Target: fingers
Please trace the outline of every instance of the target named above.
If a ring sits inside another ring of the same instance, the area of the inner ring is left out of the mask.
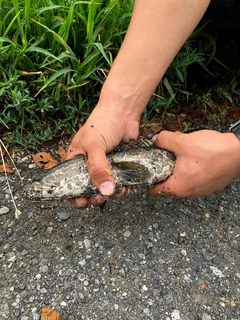
[[[174,179],[172,175],[169,179],[162,183],[160,183],[153,187],[149,188],[148,189],[148,193],[153,196],[177,196],[176,192],[174,188],[174,183],[173,181]]]
[[[89,202],[88,198],[73,198],[68,200],[70,201],[69,202],[73,204],[77,207],[79,208],[83,208],[86,207]]]
[[[69,200],[69,201],[77,207],[80,208],[84,208],[89,205],[98,206],[102,205],[108,198],[107,196],[103,196],[100,194],[94,197],[90,198],[73,198]],[[128,192],[129,191],[125,188],[121,188],[123,189],[119,192],[121,193],[115,193],[110,197],[114,200],[118,200],[121,199],[126,192]]]
[[[85,153],[80,148],[73,145],[71,144],[73,143],[71,143],[67,151],[66,157],[66,161],[67,160],[71,159],[80,155],[82,155]]]
[[[115,193],[110,197],[114,200],[118,200],[122,198],[124,194],[128,192],[128,191],[125,187],[123,188],[122,189],[119,193]]]
[[[106,155],[103,149],[95,147],[93,151],[92,148],[87,155],[88,161],[88,170],[92,180],[102,195],[107,196],[111,196],[115,191],[115,184],[112,170],[109,166],[106,156]]]
[[[73,139],[68,149],[66,158],[69,159],[73,158],[81,154],[84,154],[87,160],[87,163],[89,174],[93,182],[103,196],[111,196],[115,191],[115,184],[112,170],[109,166],[105,153],[106,149],[103,139],[98,140],[96,144],[94,145],[88,141],[88,143],[85,143],[85,147],[82,149],[82,141],[84,141],[84,138],[81,133],[81,130],[79,130]],[[84,198],[85,200],[79,198],[75,204],[79,207],[84,207],[89,201]],[[96,205],[98,200],[94,199],[89,202]]]
[[[103,204],[107,199],[109,197],[103,196],[99,194],[94,197],[90,198],[83,197],[79,198],[75,198],[69,199],[70,203],[74,204],[77,208],[84,208],[88,206],[88,205],[99,206]]]
[[[177,155],[176,152],[176,148],[179,145],[178,140],[179,137],[183,136],[183,134],[179,132],[173,132],[164,130],[159,133],[159,134],[154,136],[152,140],[155,145],[160,148],[165,149],[174,153]]]
[[[174,176],[169,177],[165,182],[157,184],[157,185],[151,188],[148,188],[148,193],[153,196],[173,196],[179,198],[189,198],[193,199],[198,197],[198,195],[194,193],[196,188],[195,188],[185,181],[177,181]]]

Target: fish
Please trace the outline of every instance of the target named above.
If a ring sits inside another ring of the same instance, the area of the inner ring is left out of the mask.
[[[151,187],[160,182],[165,180],[171,176],[174,170],[176,157],[171,152],[152,146],[142,146],[132,147],[126,150],[114,152],[107,155],[108,162],[111,170],[106,169],[106,175],[114,175],[116,186],[116,191],[124,187],[130,188],[137,185],[141,185],[147,187]],[[41,176],[31,181],[24,186],[22,190],[22,196],[31,200],[47,200],[68,199],[78,197],[91,197],[100,193],[92,181],[89,175],[87,167],[87,159],[83,156],[82,156],[65,161],[49,170]]]

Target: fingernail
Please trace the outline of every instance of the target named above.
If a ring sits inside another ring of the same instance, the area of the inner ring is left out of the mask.
[[[114,192],[114,186],[111,182],[107,181],[102,183],[101,182],[100,188],[101,189],[99,189],[102,195],[109,196],[113,194]]]

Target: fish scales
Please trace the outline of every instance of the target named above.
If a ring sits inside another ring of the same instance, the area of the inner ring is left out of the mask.
[[[175,156],[171,153],[165,150],[157,148],[153,146],[145,147],[134,147],[124,151],[112,153],[107,155],[108,162],[112,172],[106,169],[106,174],[114,175],[117,190],[123,187],[130,187],[136,185],[143,185],[147,187],[153,186],[159,182],[167,179],[173,172],[175,164]],[[81,156],[80,157],[68,160],[47,171],[42,177],[38,178],[24,186],[22,192],[23,196],[29,199],[36,200],[44,200],[67,199],[75,197],[90,197],[95,195],[100,192],[93,183],[88,173],[85,157]]]

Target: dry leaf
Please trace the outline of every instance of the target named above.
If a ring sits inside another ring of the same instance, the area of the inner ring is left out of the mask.
[[[113,176],[113,174],[111,170],[107,169],[105,169],[106,172],[108,176]]]
[[[148,128],[144,128],[140,130],[140,134],[144,140],[145,138],[146,140],[146,136],[147,137],[149,133],[149,129]]]
[[[54,159],[51,154],[50,154],[46,152],[41,152],[35,155],[32,155],[33,160],[36,165],[41,168],[48,169],[50,169],[58,164],[57,160]]]
[[[169,131],[175,132],[176,131],[181,131],[180,125],[177,123],[168,123],[165,125],[165,129]]]
[[[151,131],[155,134],[159,133],[162,129],[163,131],[163,127],[161,125],[154,123],[152,123],[150,127]]]
[[[5,172],[9,173],[13,173],[13,171],[9,165],[10,164],[7,164],[3,165],[5,164],[0,164],[0,173],[5,173]]]
[[[41,320],[62,320],[62,317],[60,313],[59,313],[55,310],[49,306],[48,307],[42,308]]]
[[[236,108],[238,109],[228,110],[228,113],[231,119],[238,120],[240,117],[240,108]]]
[[[226,301],[225,299],[225,303],[228,307],[229,306],[231,305],[231,301],[227,299]]]
[[[57,153],[60,157],[60,161],[62,162],[65,161],[66,157],[66,153],[65,149],[61,146],[59,146]]]

